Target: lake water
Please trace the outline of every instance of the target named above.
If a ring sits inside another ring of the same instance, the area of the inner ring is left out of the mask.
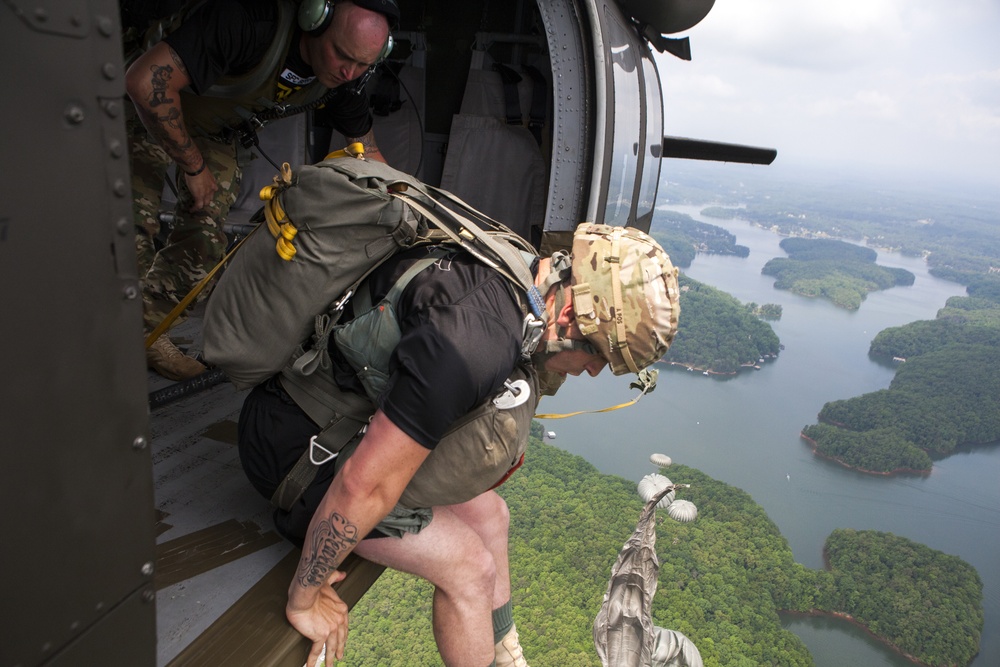
[[[935,462],[932,474],[888,477],[860,474],[815,456],[798,435],[803,426],[814,423],[824,403],[887,388],[895,368],[869,360],[867,353],[872,338],[884,328],[932,318],[950,296],[965,294],[963,286],[931,277],[923,260],[879,251],[878,264],[908,269],[917,276],[914,285],[870,294],[857,312],[844,311],[824,300],[810,299],[773,288],[773,279],[759,273],[770,258],[783,255],[777,235],[740,220],[722,221],[700,218],[699,207],[670,206],[699,220],[726,228],[751,250],[748,258],[699,255],[685,274],[723,290],[744,302],[781,303],[784,316],[772,325],[785,347],[778,359],[730,378],[709,377],[675,367],[661,370],[657,390],[630,409],[544,422],[545,429],[557,432],[556,445],[586,458],[601,471],[637,480],[655,470],[647,458],[658,451],[751,494],[785,535],[797,561],[811,568],[822,568],[822,544],[835,527],[888,531],[959,557],[976,567],[984,583],[985,625],[980,654],[972,664],[981,667],[1000,664],[1000,444],[964,451]],[[786,616],[782,623],[805,641],[819,667],[912,665],[859,628],[837,619]],[[545,399],[539,409],[549,413],[606,407],[634,397],[627,376],[614,377],[607,371],[597,378],[571,378],[555,397]]]

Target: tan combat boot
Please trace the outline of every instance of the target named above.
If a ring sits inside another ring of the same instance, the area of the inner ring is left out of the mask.
[[[512,626],[506,635],[495,646],[496,667],[529,667],[524,657],[520,644],[516,626]]]
[[[148,367],[167,379],[174,380],[184,380],[193,378],[206,371],[206,367],[197,360],[182,353],[166,335],[161,335],[146,351]]]

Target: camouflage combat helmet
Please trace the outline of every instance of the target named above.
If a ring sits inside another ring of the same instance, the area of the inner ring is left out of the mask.
[[[613,374],[636,373],[657,361],[665,354],[677,331],[679,310],[678,272],[661,246],[647,234],[635,228],[614,227],[601,224],[585,223],[578,226],[573,238],[570,283],[577,324],[588,340],[608,362]]]

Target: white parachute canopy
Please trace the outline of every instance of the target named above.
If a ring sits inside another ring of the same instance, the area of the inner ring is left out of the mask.
[[[672,461],[671,457],[665,454],[659,453],[654,453],[649,457],[650,462],[655,465],[661,467],[667,467],[671,465]]]
[[[638,491],[644,502],[648,502],[660,492],[672,484],[669,478],[659,474],[650,474],[643,477],[638,484]],[[656,505],[657,508],[666,508],[674,502],[675,492],[672,490],[664,496]]]
[[[695,644],[687,637],[679,632],[654,626],[655,637],[651,663],[651,667],[705,667],[700,654]]]
[[[683,499],[678,499],[673,502],[667,507],[667,511],[670,517],[680,522],[688,522],[692,521],[697,517],[698,511],[694,503]]]

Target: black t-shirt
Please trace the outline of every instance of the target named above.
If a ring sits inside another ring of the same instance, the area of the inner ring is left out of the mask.
[[[507,280],[466,253],[461,253],[452,259],[440,260],[414,277],[399,299],[397,313],[402,337],[391,358],[389,384],[377,404],[394,424],[423,446],[433,448],[454,423],[488,398],[496,394],[511,374],[520,356],[523,316]],[[373,304],[377,304],[412,263],[426,254],[426,250],[418,249],[394,256],[368,279]],[[334,377],[343,388],[359,391],[360,385],[333,346],[331,351],[337,371]]]
[[[163,39],[183,61],[195,93],[202,94],[224,75],[239,75],[250,71],[261,62],[274,38],[277,29],[278,9],[276,0],[212,0],[201,5],[175,30]],[[347,137],[361,137],[371,129],[372,120],[367,93],[355,94],[350,83],[337,88],[333,99],[316,112],[318,122],[336,129]],[[298,46],[302,31],[295,25],[289,53],[279,76],[279,102],[283,90],[287,93],[310,84],[316,79],[312,68],[302,60]]]

